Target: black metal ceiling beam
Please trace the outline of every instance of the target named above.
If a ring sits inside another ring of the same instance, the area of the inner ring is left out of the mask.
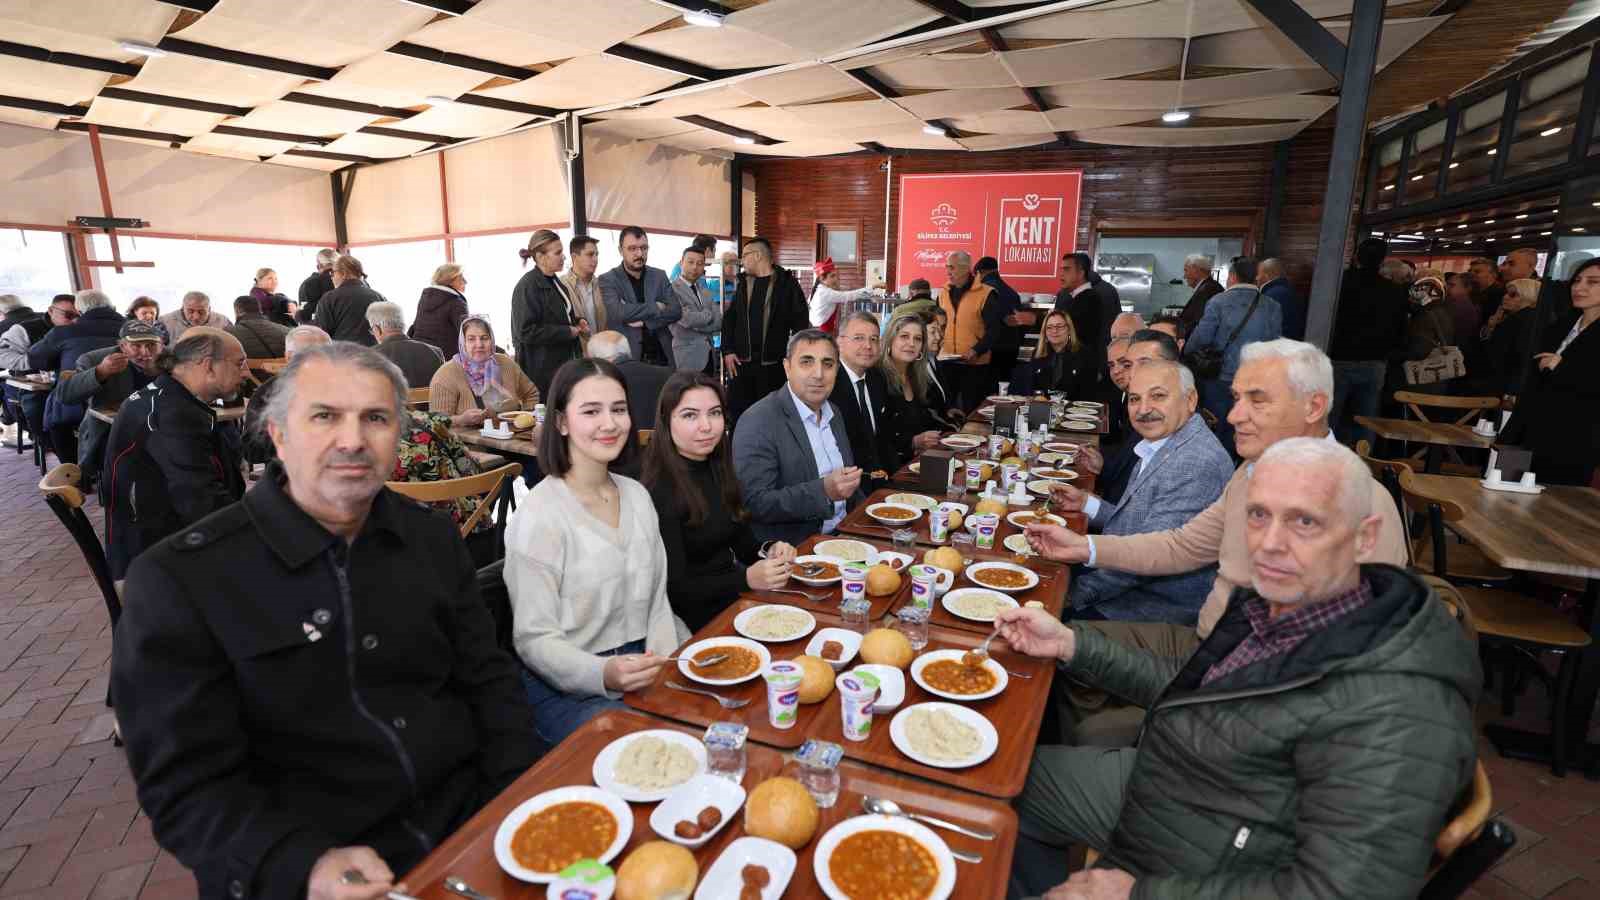
[[[877,142],[873,141],[859,141],[859,145],[874,153],[883,154],[888,153],[889,149]]]
[[[994,53],[1005,52],[1010,49],[1004,37],[992,28],[983,28],[978,31],[979,36]],[[1039,88],[1023,86],[1021,89],[1035,111],[1043,115],[1050,111],[1048,104]],[[1057,138],[1063,145],[1070,145],[1074,140],[1067,132],[1053,131]]]
[[[755,132],[741,128],[699,115],[675,116],[677,120],[737,138],[747,138],[758,144],[771,146],[782,142]]]
[[[113,99],[234,116],[243,116],[251,112],[250,108],[150,93],[114,87],[104,87],[97,96]]]
[[[310,79],[324,81],[332,79],[338,72],[337,68],[317,66],[257,54],[217,47],[186,40],[168,35],[155,46],[164,51],[236,65],[294,75]]]
[[[63,116],[73,116],[80,117],[86,115],[89,110],[87,106],[75,106],[59,104],[42,100],[4,95],[0,95],[0,106],[4,106]]]
[[[461,138],[438,134],[410,131],[402,129],[370,125],[357,129],[360,133],[439,144],[450,144],[459,142]]]
[[[931,11],[960,23],[965,24],[980,18],[980,14],[971,7],[957,0],[913,0],[919,5]]]
[[[457,103],[519,113],[537,117],[555,117],[564,115],[565,111],[558,109],[469,93],[458,96],[454,101]]]
[[[8,41],[0,40],[0,54],[46,63],[129,76],[138,75],[139,66],[129,63],[72,53],[56,52],[43,48]]]
[[[292,155],[326,159],[357,163],[373,164],[382,161],[370,157],[319,150],[309,150],[296,148],[284,151],[285,155]]]
[[[1342,82],[1345,71],[1346,46],[1294,0],[1245,0],[1248,4],[1270,21],[1276,28],[1338,81]]]
[[[104,125],[97,125],[99,133],[106,135],[143,139],[168,143],[175,148],[189,140],[188,136],[178,134]],[[87,133],[90,127],[89,123],[64,121],[58,124],[58,130],[83,132]]]
[[[164,4],[202,13],[208,12],[217,5],[218,0],[157,0]]]
[[[603,50],[605,54],[665,71],[685,76],[702,82],[713,81],[758,70],[756,69],[718,70],[648,50],[620,43]]]
[[[400,0],[406,3],[436,12],[454,16],[460,16],[471,10],[473,4],[467,0]]]
[[[402,119],[414,115],[415,111],[404,108],[384,106],[298,92],[292,92],[281,98],[286,101],[321,107]]]
[[[325,137],[224,125],[219,125],[212,129],[213,133],[266,140],[294,143],[308,143],[322,145],[330,143],[331,139]]]
[[[852,78],[872,92],[885,99],[896,99],[901,96],[899,92],[869,72],[865,68],[845,70],[844,74]]]
[[[538,70],[499,63],[491,60],[450,52],[402,41],[388,48],[387,52],[435,63],[521,81],[540,74]]]

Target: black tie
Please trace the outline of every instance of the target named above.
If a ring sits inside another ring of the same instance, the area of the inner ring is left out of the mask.
[[[859,402],[863,415],[867,419],[869,426],[875,435],[876,429],[874,418],[872,416],[865,378],[863,378],[856,383]]]

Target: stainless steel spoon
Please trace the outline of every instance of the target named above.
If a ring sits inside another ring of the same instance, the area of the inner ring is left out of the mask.
[[[475,890],[463,880],[456,876],[447,876],[444,882],[447,889],[469,900],[494,900],[490,896]]]
[[[906,817],[934,827],[941,828],[981,840],[994,840],[996,836],[993,832],[968,827],[923,814],[905,810],[894,801],[865,794],[862,799],[863,808],[869,813]]]

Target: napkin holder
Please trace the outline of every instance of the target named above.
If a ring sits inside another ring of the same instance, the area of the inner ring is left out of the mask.
[[[1008,437],[1014,437],[1018,412],[1024,407],[1020,401],[997,401],[994,405],[993,433]]]
[[[1047,429],[1052,422],[1052,402],[1047,398],[1042,400],[1035,399],[1029,401],[1027,417],[1031,427],[1037,428],[1043,424]]]
[[[1491,451],[1485,477],[1480,482],[1485,489],[1510,492],[1536,494],[1543,492],[1544,486],[1537,484],[1535,473],[1528,469],[1532,452],[1516,447],[1506,447]]]
[[[514,433],[509,423],[500,419],[496,415],[485,418],[480,430],[480,434],[485,437],[508,440],[514,437]]]
[[[946,492],[953,480],[955,467],[958,463],[952,450],[936,448],[931,448],[922,452],[919,458],[919,489],[937,494]]]

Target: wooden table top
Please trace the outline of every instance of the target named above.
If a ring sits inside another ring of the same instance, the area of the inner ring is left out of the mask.
[[[40,382],[27,377],[12,376],[6,378],[6,384],[21,390],[36,392],[48,392],[54,389],[55,382]]]
[[[1493,446],[1497,437],[1478,435],[1468,426],[1445,423],[1425,422],[1413,420],[1362,416],[1356,416],[1355,421],[1380,436],[1388,439],[1419,443],[1485,449]]]
[[[643,730],[665,728],[698,735],[699,731],[631,712],[605,712],[577,730],[440,845],[402,879],[414,895],[425,900],[459,900],[442,886],[447,874],[461,877],[477,890],[496,898],[546,898],[545,886],[520,882],[502,871],[494,858],[493,837],[502,820],[521,802],[544,791],[571,785],[591,785],[593,758],[612,740]],[[1003,898],[1018,831],[1017,815],[1003,802],[847,761],[840,764],[841,790],[836,804],[822,811],[815,837],[798,852],[797,869],[782,896],[790,900],[818,900],[824,896],[814,876],[814,851],[819,837],[837,823],[860,813],[863,795],[888,798],[910,810],[995,832],[996,840],[983,841],[941,830],[934,830],[954,849],[982,855],[982,864],[957,863],[957,897]],[[747,770],[742,784],[747,791],[775,775],[792,775],[795,768],[778,751],[747,743]],[[712,839],[693,852],[703,877],[728,845],[744,835],[744,815],[737,815]],[[655,804],[633,803],[634,829],[622,852],[609,865],[615,870],[638,845],[659,839],[647,821]]]
[[[219,422],[229,422],[240,421],[246,416],[247,401],[245,405],[222,407],[213,407]],[[121,406],[113,408],[90,408],[88,414],[97,420],[110,424],[114,423],[115,418]]]
[[[528,437],[519,436],[508,439],[485,437],[478,428],[453,427],[451,432],[464,443],[503,453],[507,453],[527,457],[534,457],[538,456],[537,443],[533,437],[537,432],[530,432]]]
[[[1062,615],[1069,593],[1071,571],[1069,566],[1032,556],[1022,557],[1009,555],[1003,560],[1027,567],[1040,577],[1040,582],[1033,589],[1010,595],[1021,605],[1034,601],[1040,602],[1045,610],[1058,618]],[[952,614],[942,605],[942,599],[934,601],[930,621],[933,625],[973,632],[986,636],[993,630],[992,624],[972,621]],[[964,572],[957,572],[950,590],[982,587],[965,576]],[[894,608],[895,612],[911,601],[909,591]]]
[[[1089,432],[1057,431],[1052,430],[1048,439],[1053,442],[1067,442],[1081,445],[1088,444],[1097,445],[1100,441],[1100,434],[1107,433],[1103,431]],[[978,435],[986,437],[992,433],[992,423],[975,417],[970,419],[962,426],[960,433]],[[1101,414],[1101,429],[1107,428],[1105,412]]]
[[[1600,492],[1588,487],[1548,485],[1540,495],[1485,489],[1477,478],[1421,474],[1414,476],[1421,490],[1444,496],[1462,505],[1465,517],[1449,526],[1481,549],[1490,560],[1504,568],[1595,579],[1600,575]]]
[[[787,589],[799,590],[813,596],[823,596],[821,601],[809,603],[792,594],[746,592],[742,595],[760,599],[764,602],[793,602],[797,605],[810,609],[819,605],[824,611],[838,613],[843,598],[841,585],[811,586],[791,579]],[[842,538],[862,541],[880,551],[891,550],[893,545],[887,535],[814,535],[796,547],[797,555],[815,554],[817,543],[836,538]],[[870,602],[869,621],[878,621],[898,606],[910,593],[909,580],[903,577],[900,590],[881,596],[868,596]]]
[[[892,486],[873,492],[866,501],[850,511],[836,528],[841,534],[881,541],[884,546],[889,546],[893,528],[878,522],[868,515],[866,507],[884,500],[893,493],[920,493]],[[1023,531],[1002,517],[995,538],[995,545],[993,549],[963,548],[963,554],[975,559],[1012,561],[1014,553],[1004,547],[1004,539]],[[930,533],[929,517],[926,511],[907,527],[916,532],[916,543],[923,548],[935,546]],[[1066,519],[1068,527],[1079,533],[1087,533],[1087,517],[1081,513],[1056,513]],[[1038,499],[1034,507],[1008,507],[1007,514],[1035,509],[1042,499]],[[962,501],[971,508],[975,505],[976,494],[968,493]],[[944,497],[922,494],[942,503]],[[968,533],[963,524],[962,531]]]

